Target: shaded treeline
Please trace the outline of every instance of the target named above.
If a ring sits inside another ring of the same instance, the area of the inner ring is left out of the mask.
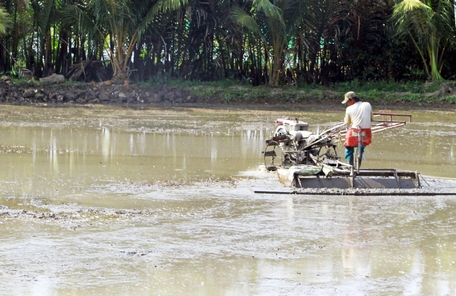
[[[4,24],[6,29],[0,40],[0,71],[20,76],[44,77],[58,72],[70,79],[88,81],[119,80],[150,81],[173,78],[207,81],[230,79],[238,79],[247,83],[274,85],[301,83],[330,85],[337,82],[377,80],[429,80],[454,79],[456,74],[455,19],[454,0],[412,1],[374,0],[113,0],[0,0],[0,4],[8,15],[7,19],[0,17],[0,25]]]

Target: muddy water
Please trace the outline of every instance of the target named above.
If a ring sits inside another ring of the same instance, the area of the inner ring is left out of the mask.
[[[0,295],[452,295],[456,294],[456,196],[321,196],[254,194],[252,188],[280,189],[275,175],[261,171],[263,143],[273,130],[276,117],[296,116],[311,123],[311,129],[323,128],[340,120],[344,112],[286,112],[227,110],[134,110],[96,106],[85,108],[42,108],[2,106],[0,113]],[[413,112],[413,121],[402,128],[374,135],[374,142],[366,151],[365,167],[410,169],[420,171],[430,183],[451,188],[456,187],[455,178],[456,113],[441,112]]]

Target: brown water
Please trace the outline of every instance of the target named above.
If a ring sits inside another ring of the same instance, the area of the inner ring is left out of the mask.
[[[278,117],[293,116],[309,122],[312,130],[336,123],[343,117],[343,108],[338,112],[289,112],[226,110],[132,110],[109,107],[71,108],[45,108],[2,106],[0,113],[0,295],[452,295],[456,294],[456,196],[321,196],[254,194],[252,188],[280,188],[275,174],[263,172],[261,153]],[[456,127],[454,112],[414,112],[412,122],[401,128],[375,135],[373,143],[366,151],[365,167],[417,170],[431,183],[456,189],[455,151]]]

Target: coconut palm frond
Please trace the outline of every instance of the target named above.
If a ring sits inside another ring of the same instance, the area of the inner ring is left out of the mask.
[[[141,21],[138,27],[138,33],[141,34],[146,28],[154,19],[159,13],[163,12],[176,10],[183,7],[189,3],[189,1],[187,0],[160,0],[155,4],[153,5],[141,19]]]
[[[443,55],[446,44],[454,39],[452,35],[453,30],[452,11],[454,9],[452,1],[429,1],[427,5],[425,2],[415,0],[405,0],[396,4],[393,11],[392,20],[396,28],[396,35],[402,37],[406,36],[410,37],[417,50],[420,54],[428,74],[433,81],[442,79],[438,69],[442,69],[439,64],[442,60],[441,56]]]
[[[258,24],[253,17],[238,7],[233,7],[230,12],[229,15],[231,20],[252,32],[256,34],[261,35],[260,29],[258,25]]]
[[[10,27],[11,29],[12,23],[11,18],[9,14],[6,12],[4,8],[0,7],[0,35],[5,34]]]
[[[259,11],[263,12],[268,18],[276,19],[280,19],[282,15],[282,13],[281,9],[277,6],[273,4],[268,0],[254,0],[253,2],[253,6]]]

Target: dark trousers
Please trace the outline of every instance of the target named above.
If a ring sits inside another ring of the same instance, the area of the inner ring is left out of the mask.
[[[345,147],[345,156],[346,162],[353,166],[354,163],[353,155],[354,153],[354,149],[357,147]],[[365,146],[362,146],[361,151],[361,158],[363,157],[364,151]]]

